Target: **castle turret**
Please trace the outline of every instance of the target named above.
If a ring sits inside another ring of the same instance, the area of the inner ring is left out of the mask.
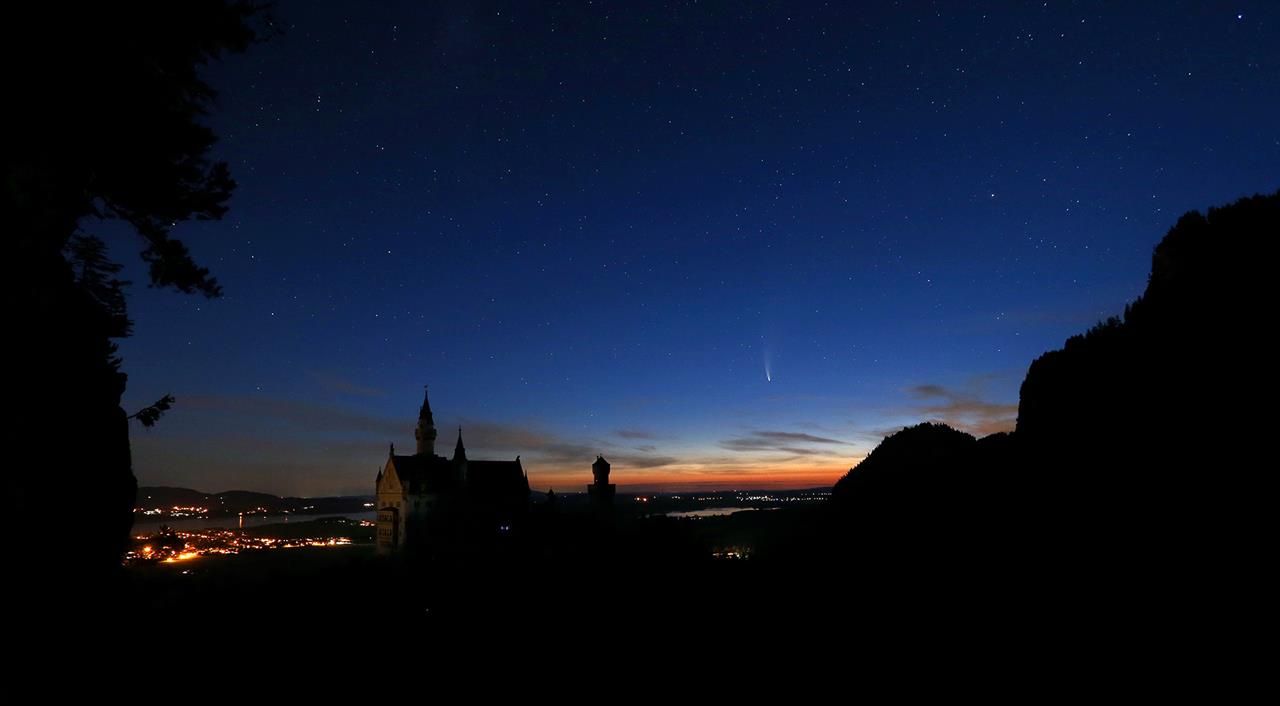
[[[596,485],[607,485],[609,480],[609,476],[611,465],[604,459],[602,455],[598,455],[596,460],[592,466],[594,481]]]
[[[415,435],[417,442],[417,455],[434,455],[435,443],[437,436],[426,390],[424,385],[424,400],[421,408]]]
[[[602,455],[598,455],[592,466],[594,481],[588,488],[588,494],[593,503],[601,509],[607,509],[611,507],[616,493],[616,485],[609,483],[610,464],[604,459]]]
[[[452,460],[456,463],[460,461],[464,463],[467,459],[462,437],[461,427],[459,426],[457,442],[455,446],[454,455]]]

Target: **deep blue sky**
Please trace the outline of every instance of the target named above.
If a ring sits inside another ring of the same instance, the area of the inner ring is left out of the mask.
[[[829,3],[444,3],[341,4],[285,2],[276,9],[288,32],[205,71],[220,95],[210,120],[239,187],[222,222],[181,224],[175,231],[224,284],[225,298],[209,300],[135,286],[130,297],[137,335],[122,343],[132,408],[172,391],[179,403],[155,430],[133,430],[136,471],[142,483],[302,494],[369,493],[390,441],[407,450],[425,383],[448,450],[461,423],[471,457],[522,458],[536,488],[586,483],[596,451],[608,455],[621,484],[806,485],[829,482],[902,424],[938,418],[980,434],[1012,426],[1021,378],[1032,358],[1112,313],[1143,290],[1152,248],[1181,213],[1280,187],[1280,5],[1267,2]],[[143,282],[129,238],[114,251]]]

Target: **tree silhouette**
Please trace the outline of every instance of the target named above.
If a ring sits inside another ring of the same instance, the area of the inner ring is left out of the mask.
[[[57,524],[74,541],[86,563],[102,571],[117,565],[131,526],[136,483],[131,470],[127,418],[119,403],[126,381],[113,339],[130,334],[120,265],[109,258],[106,241],[88,230],[105,219],[127,222],[139,236],[150,285],[214,297],[222,290],[207,268],[199,266],[170,230],[181,221],[220,219],[235,185],[225,164],[208,159],[217,136],[203,123],[216,93],[200,76],[200,68],[227,51],[239,52],[275,31],[269,13],[256,4],[219,0],[196,0],[178,3],[98,3],[69,8],[53,3],[32,4],[10,16],[4,44],[10,123],[4,134],[0,212],[6,231],[5,305],[13,336],[10,346],[13,408],[20,411],[7,429],[17,458],[4,482],[24,521]],[[174,402],[168,395],[133,416],[148,427]],[[50,472],[61,482],[56,496],[49,495]]]

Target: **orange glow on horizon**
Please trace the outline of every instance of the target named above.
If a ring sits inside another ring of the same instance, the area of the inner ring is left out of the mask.
[[[845,465],[829,465],[817,468],[807,464],[784,464],[753,466],[743,464],[730,467],[716,463],[694,464],[656,468],[629,468],[615,464],[610,479],[622,491],[705,490],[703,491],[756,489],[779,490],[831,486],[861,459],[844,460]],[[571,492],[585,491],[586,486],[592,482],[591,472],[579,468],[567,469],[541,470],[535,466],[529,469],[530,486],[542,490],[550,488]]]

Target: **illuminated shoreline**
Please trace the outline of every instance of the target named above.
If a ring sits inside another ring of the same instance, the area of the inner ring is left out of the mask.
[[[188,562],[209,555],[232,555],[248,552],[271,550],[305,548],[327,548],[353,546],[357,544],[350,536],[337,536],[286,538],[253,536],[241,530],[216,529],[200,531],[174,531],[134,536],[135,547],[125,553],[122,564],[129,566],[148,564]],[[356,527],[367,528],[373,525],[368,521],[361,521]]]

